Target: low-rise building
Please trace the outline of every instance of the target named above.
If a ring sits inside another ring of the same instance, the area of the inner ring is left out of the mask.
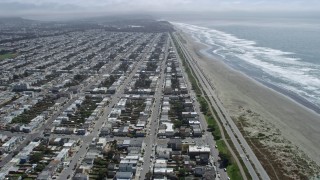
[[[158,146],[156,149],[156,151],[158,158],[169,159],[171,155],[172,150],[173,149],[169,148]]]
[[[204,159],[207,159],[208,161],[210,154],[210,147],[208,146],[204,146],[190,145],[188,149],[188,153],[191,158],[196,158],[196,156],[198,156]]]
[[[17,143],[19,139],[18,137],[13,137],[11,138],[6,142],[2,145],[2,147],[6,152],[10,152],[12,149],[13,151],[13,149]]]
[[[117,172],[115,178],[117,180],[131,180],[133,176],[133,173],[131,172]]]

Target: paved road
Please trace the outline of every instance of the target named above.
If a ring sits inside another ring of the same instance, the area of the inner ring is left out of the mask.
[[[3,134],[5,134],[13,136],[25,136],[25,140],[20,143],[15,149],[15,150],[10,153],[4,158],[2,159],[0,163],[0,167],[1,167],[8,163],[13,158],[14,152],[19,152],[31,141],[38,137],[42,137],[43,135],[44,129],[51,126],[53,121],[60,115],[61,115],[63,111],[76,101],[81,94],[81,93],[74,96],[74,97],[69,100],[68,100],[66,104],[62,106],[49,117],[44,123],[30,133],[26,134],[27,133],[18,133],[16,132],[12,133],[8,131],[3,132]],[[85,86],[81,87],[81,91],[85,91],[89,89],[96,81],[91,82]],[[107,71],[111,70],[111,69],[115,63],[119,61],[121,57],[119,57],[116,62],[109,62],[110,64],[109,69],[108,67]],[[95,78],[97,79],[102,78],[102,73]]]
[[[20,152],[24,147],[28,145],[28,143],[38,137],[42,137],[44,129],[51,126],[53,121],[60,115],[62,114],[62,112],[81,96],[85,95],[84,92],[89,89],[95,83],[101,78],[102,78],[103,74],[99,70],[99,74],[96,75],[90,83],[85,83],[85,85],[84,86],[78,85],[79,89],[80,89],[80,93],[79,93],[69,100],[68,100],[66,104],[56,111],[51,116],[48,120],[38,126],[41,126],[39,127],[32,132],[27,134],[21,133],[16,133],[6,132],[4,133],[13,136],[25,136],[25,138],[15,149],[15,150],[10,153],[5,157],[1,159],[0,166],[1,167],[5,166],[9,161],[11,161],[14,156],[14,152]],[[125,53],[116,57],[114,61],[109,61],[108,63],[107,70],[106,68],[104,72],[109,72],[113,66],[117,63],[118,63],[121,58],[126,57],[138,48],[137,46],[133,46]],[[89,139],[93,136],[89,136],[83,139],[86,139],[86,141],[91,140]],[[148,39],[141,39],[140,42],[147,40]],[[80,153],[87,152],[82,149]],[[42,94],[46,94],[44,93],[48,90],[44,90]],[[94,134],[99,134],[96,132],[94,132]],[[146,56],[146,54],[143,55]]]
[[[150,161],[153,161],[153,158],[149,158],[152,156],[155,157],[155,149],[152,144],[156,144],[157,139],[157,135],[156,133],[158,128],[159,122],[159,116],[161,108],[161,98],[163,95],[164,74],[164,71],[166,66],[166,62],[168,54],[168,45],[169,47],[168,41],[165,48],[165,55],[164,59],[161,64],[161,72],[160,77],[158,80],[157,88],[154,97],[154,104],[153,102],[154,107],[152,109],[152,113],[149,119],[148,125],[147,126],[150,130],[148,131],[149,135],[147,135],[143,144],[146,146],[142,147],[145,149],[143,160],[144,158],[144,164],[143,162],[142,168],[140,172],[137,172],[140,174],[138,178],[137,176],[136,179],[144,180],[145,178],[146,172],[147,174],[149,170],[151,171],[153,170],[152,165],[153,167],[153,163]]]
[[[35,131],[28,134],[23,134],[24,137],[25,135],[25,140],[18,145],[14,151],[13,151],[7,156],[1,160],[0,165],[1,167],[5,165],[7,163],[13,158],[14,152],[19,152],[31,141],[38,137],[42,137],[43,130],[50,125],[51,125],[52,121],[58,117],[59,112],[61,112],[73,103],[76,99],[77,98],[72,98],[74,99],[71,99],[62,107],[51,117],[39,128]],[[16,135],[21,136],[22,133],[14,133],[8,132],[8,134]]]
[[[62,180],[68,179],[68,175],[73,175],[75,169],[81,162],[88,150],[89,145],[94,137],[98,137],[100,130],[100,129],[103,125],[111,111],[113,106],[119,101],[123,94],[124,90],[124,89],[131,81],[133,77],[136,73],[138,69],[141,65],[145,59],[148,53],[144,53],[143,56],[138,63],[135,64],[134,68],[129,75],[118,89],[116,93],[111,97],[111,100],[109,104],[104,110],[104,115],[101,117],[99,119],[96,123],[90,135],[86,136],[83,138],[83,142],[81,147],[78,151],[73,157],[68,167],[62,171],[60,175],[59,174],[59,179]],[[153,47],[153,45],[158,36],[152,40],[152,45],[148,47]],[[144,52],[148,52],[150,51],[146,51]]]
[[[178,42],[184,53],[187,59],[192,67],[202,86],[204,90],[207,94],[210,101],[217,113],[226,131],[230,137],[238,152],[243,159],[243,161],[253,179],[260,179],[257,174],[254,168],[255,167],[261,178],[268,180],[270,179],[268,175],[263,167],[242,135],[226,110],[223,106],[219,99],[218,99],[210,82],[203,74],[203,72],[196,62],[183,45],[178,38],[174,38],[179,41]],[[246,154],[251,161],[246,161]],[[239,139],[237,141],[236,135]],[[252,163],[254,166],[253,168]]]
[[[206,143],[210,146],[211,154],[213,157],[213,161],[216,165],[216,170],[219,175],[220,173],[220,178],[216,178],[218,179],[227,180],[228,178],[228,176],[223,167],[221,167],[218,161],[219,157],[219,153],[217,149],[215,148],[216,144],[214,140],[214,138],[210,132],[205,131],[204,135],[203,133],[203,139],[204,137]],[[189,80],[184,68],[182,64],[182,61],[179,55],[177,54],[176,54],[179,61],[179,65],[183,72],[183,76],[187,84],[187,88],[190,95],[190,97],[193,101],[194,107],[195,107],[195,111],[199,113],[200,117],[200,122],[202,129],[206,130],[208,126],[204,116],[201,112],[199,103],[196,99],[195,93]],[[176,53],[178,52],[175,46],[173,46]],[[172,44],[174,45],[173,41]]]

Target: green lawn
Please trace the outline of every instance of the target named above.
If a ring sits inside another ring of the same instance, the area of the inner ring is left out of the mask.
[[[209,105],[202,93],[201,89],[202,87],[197,83],[198,79],[195,79],[197,78],[193,76],[193,70],[188,66],[188,62],[185,59],[184,55],[175,39],[174,38],[174,43],[177,48],[178,54],[180,57],[187,74],[188,74],[188,78],[191,83],[191,84],[197,95],[197,99],[200,104],[200,108],[204,115],[208,124],[208,128],[210,128],[214,137],[215,137],[217,148],[218,146],[219,155],[225,165],[227,169],[228,176],[232,179],[238,180],[242,180],[243,178],[240,172],[239,168],[235,162],[230,152],[225,143],[221,138],[221,133],[218,125],[212,114],[213,112],[209,109]]]
[[[241,174],[239,168],[232,157],[224,141],[222,140],[215,141],[218,148],[218,150],[220,154],[225,154],[222,156],[228,159],[229,163],[226,169],[227,169],[227,173],[231,180],[232,179],[237,180],[241,180],[243,179]]]
[[[3,60],[17,57],[17,54],[15,53],[8,53],[0,55],[0,60]]]
[[[218,148],[218,151],[222,153],[226,153],[224,154],[228,153],[228,151],[227,146],[226,146],[224,141],[222,139],[217,141],[216,140],[216,144]]]
[[[227,172],[231,180],[243,180],[242,176],[238,167],[235,163],[230,165],[227,167]]]

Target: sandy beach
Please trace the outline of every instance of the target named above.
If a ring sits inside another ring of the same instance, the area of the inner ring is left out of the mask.
[[[252,137],[263,136],[259,141],[271,150],[276,158],[287,157],[282,160],[287,163],[295,163],[296,159],[304,159],[311,170],[308,175],[313,173],[319,171],[320,159],[320,115],[299,104],[285,96],[259,83],[240,72],[236,71],[207,53],[203,53],[207,47],[186,34],[180,32],[185,43],[192,54],[197,60],[202,69],[210,79],[216,90],[217,95],[235,121],[238,121],[240,117],[245,120],[243,129]],[[281,154],[284,147],[291,149],[287,154]],[[288,172],[293,169],[288,168]],[[312,160],[318,164],[313,163]]]

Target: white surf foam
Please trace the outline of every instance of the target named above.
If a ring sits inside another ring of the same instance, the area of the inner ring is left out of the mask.
[[[213,45],[217,48],[212,52],[224,58],[227,57],[235,57],[244,61],[263,71],[271,76],[280,80],[286,83],[279,84],[277,81],[273,83],[294,92],[314,103],[320,107],[320,66],[315,64],[307,63],[298,58],[294,57],[295,53],[291,52],[287,52],[267,47],[259,47],[255,41],[248,40],[239,38],[231,34],[213,29],[182,23],[173,23],[178,27],[198,39],[209,45]]]

